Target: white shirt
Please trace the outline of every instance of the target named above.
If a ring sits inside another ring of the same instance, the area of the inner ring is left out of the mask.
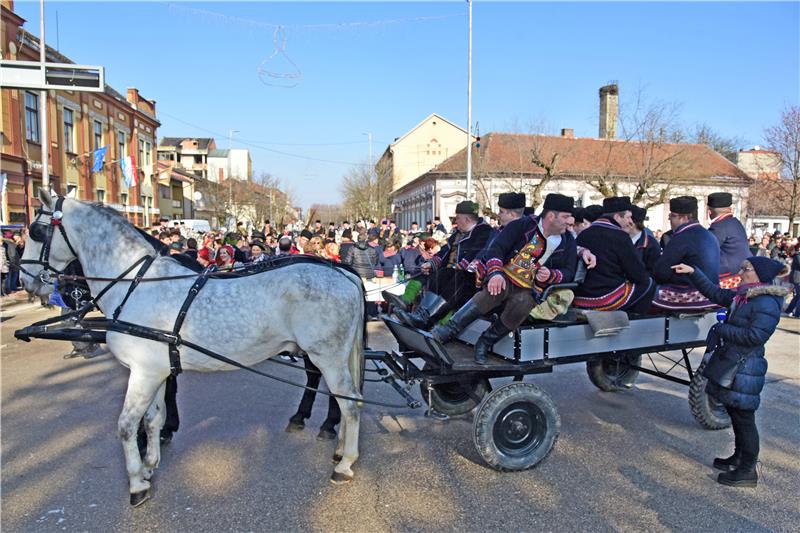
[[[644,231],[639,231],[639,232],[632,236],[631,237],[632,243],[635,245],[637,243],[643,232]]]
[[[544,254],[540,257],[539,261],[539,265],[543,266],[552,254],[560,245],[562,241],[562,235],[552,235],[547,237],[546,238],[546,243],[545,250]],[[545,233],[542,226],[541,221],[538,224],[539,231],[544,235]]]

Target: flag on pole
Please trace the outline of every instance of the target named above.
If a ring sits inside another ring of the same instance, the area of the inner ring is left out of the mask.
[[[93,161],[92,172],[98,172],[102,171],[104,162],[104,158],[108,148],[108,146],[105,146],[98,149],[93,152]]]
[[[125,183],[128,188],[135,187],[138,183],[138,173],[133,156],[128,156],[119,161],[120,163]]]

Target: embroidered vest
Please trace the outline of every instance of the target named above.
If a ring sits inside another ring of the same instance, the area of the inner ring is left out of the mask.
[[[536,228],[531,240],[503,267],[503,272],[507,275],[511,282],[520,287],[529,289],[533,287],[536,272],[540,266],[538,260],[545,252],[547,241]]]

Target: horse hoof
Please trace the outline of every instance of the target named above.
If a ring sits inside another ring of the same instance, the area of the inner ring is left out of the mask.
[[[337,436],[336,432],[332,429],[322,428],[319,432],[317,436],[317,440],[323,441],[334,440]]]
[[[150,499],[151,495],[151,489],[147,489],[136,493],[130,493],[130,505],[134,507],[138,507]]]
[[[285,432],[289,433],[293,433],[302,432],[304,429],[304,423],[300,422],[301,423],[290,421],[285,430]]]
[[[343,474],[338,472],[334,471],[330,479],[330,482],[335,485],[339,485],[348,483],[352,481],[353,477],[352,475]]]

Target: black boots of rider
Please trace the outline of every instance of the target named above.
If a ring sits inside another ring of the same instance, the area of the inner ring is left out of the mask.
[[[448,305],[446,300],[437,294],[430,291],[428,291],[423,297],[418,307],[414,312],[410,312],[400,309],[396,309],[395,313],[399,320],[405,324],[415,328],[425,330],[429,329],[435,319],[447,309]]]
[[[503,325],[501,320],[497,318],[488,329],[484,331],[475,344],[475,362],[482,365],[488,364],[488,356],[491,352],[494,345],[503,337],[509,334],[510,330]]]
[[[727,459],[721,461],[715,460],[714,465],[716,469],[718,464],[723,467],[723,461],[727,462],[727,466],[730,471],[725,471],[719,474],[717,481],[724,485],[736,487],[757,487],[758,476],[756,470],[757,456],[744,452],[742,452],[737,465],[733,462],[736,454]]]
[[[713,462],[713,467],[718,470],[720,470],[725,472],[734,470],[738,467],[741,459],[741,453],[737,448],[730,457],[724,458],[715,458]]]
[[[437,325],[431,332],[433,338],[442,344],[448,343],[470,324],[482,315],[471,299],[455,313],[445,325]]]

